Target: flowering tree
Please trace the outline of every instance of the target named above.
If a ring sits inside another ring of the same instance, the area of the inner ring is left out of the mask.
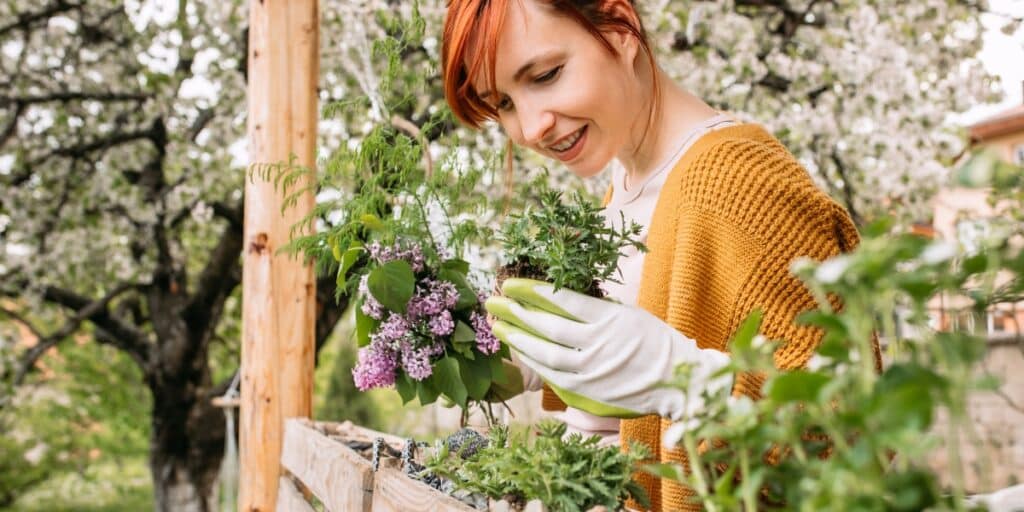
[[[208,510],[224,444],[224,415],[209,402],[227,387],[227,382],[213,382],[210,354],[238,344],[232,333],[239,319],[237,290],[241,275],[244,118],[246,11],[244,2],[179,2],[180,10],[166,8],[167,2],[7,2],[0,6],[0,191],[0,300],[0,320],[24,323],[38,339],[34,347],[20,352],[5,377],[19,383],[31,379],[36,360],[74,334],[120,349],[137,364],[152,398],[150,463],[159,510]],[[340,316],[343,307],[319,307],[317,339],[321,344]],[[322,302],[333,302],[333,279],[317,284]]]
[[[886,212],[908,221],[926,217],[926,201],[945,178],[947,166],[964,147],[960,129],[945,122],[950,115],[999,97],[996,79],[986,73],[975,56],[981,45],[980,13],[987,10],[987,2],[931,0],[911,3],[798,0],[709,2],[664,0],[648,3],[657,48],[667,49],[666,66],[683,84],[716,106],[746,115],[770,128],[812,173],[820,184],[845,205],[859,224]],[[1005,17],[1009,28],[1019,25],[1020,19]]]
[[[3,317],[30,326],[41,342],[4,366],[7,379],[24,380],[39,357],[75,333],[122,350],[140,367],[153,398],[151,466],[160,509],[206,509],[223,442],[222,417],[208,403],[225,385],[211,381],[210,360],[213,343],[239,319],[235,295],[240,276],[242,168],[244,164],[245,3],[239,0],[175,2],[101,0],[90,2],[19,0],[0,4],[0,299]],[[798,0],[660,1],[645,2],[647,27],[668,71],[713,104],[767,124],[831,192],[860,220],[887,209],[906,218],[919,216],[925,197],[960,144],[956,131],[942,125],[946,116],[993,97],[992,82],[974,58],[980,44],[978,16],[987,3],[934,0],[907,3]],[[453,121],[429,123],[443,107],[436,64],[443,1],[421,1],[425,37],[387,59],[374,59],[370,42],[401,33],[401,26],[377,12],[409,12],[412,3],[387,0],[322,2],[322,97],[325,102],[365,94],[369,108],[331,111],[321,133],[326,154],[343,143],[356,144],[384,122],[424,138],[434,154],[441,134],[462,133],[460,156],[471,167],[488,164],[480,149],[498,149],[505,140],[494,127],[476,135],[460,131]],[[341,306],[319,308],[317,339],[321,342],[337,321],[347,296],[340,294]],[[393,83],[416,83],[417,92],[396,103],[383,101]],[[321,300],[330,305],[335,289],[333,278],[319,282]]]

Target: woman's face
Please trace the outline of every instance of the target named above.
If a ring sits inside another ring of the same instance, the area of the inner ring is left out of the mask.
[[[550,8],[534,0],[509,1],[509,11],[498,41],[495,63],[496,91],[490,91],[485,70],[473,79],[473,86],[483,99],[497,109],[499,123],[515,143],[562,162],[576,175],[585,178],[597,175],[620,151],[633,149],[636,130],[647,117],[642,113],[643,87],[638,82],[633,65],[640,44],[632,35],[613,33],[605,35],[620,55],[612,55],[603,44],[571,18],[558,15]]]

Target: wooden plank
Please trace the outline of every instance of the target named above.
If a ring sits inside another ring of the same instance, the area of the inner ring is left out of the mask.
[[[281,464],[317,496],[329,512],[364,512],[370,510],[374,476],[370,463],[355,451],[340,443],[330,439],[302,420],[291,419],[286,421],[284,443]]]
[[[240,489],[239,510],[250,512],[273,510],[277,502],[283,422],[283,417],[311,415],[314,332],[315,282],[312,268],[297,257],[276,253],[289,239],[291,225],[311,211],[313,201],[312,190],[282,215],[283,190],[276,190],[271,181],[245,179],[243,303],[240,435]],[[317,115],[316,85],[319,65],[318,0],[263,0],[249,2],[248,105],[248,133],[250,158],[253,164],[287,163],[293,154],[300,165],[313,166]]]
[[[315,510],[306,500],[302,493],[287,476],[281,476],[279,480],[278,491],[278,499],[276,509],[277,512],[314,512]]]
[[[411,479],[398,469],[381,467],[374,476],[372,512],[473,512],[475,509],[418,481]]]
[[[280,388],[281,413],[284,418],[299,417],[312,417],[313,379],[315,367],[315,332],[316,282],[313,266],[305,264],[299,256],[287,260],[287,268],[278,275],[279,280],[275,282],[275,294],[279,301],[290,306],[278,317]],[[287,32],[284,38],[289,57],[285,61],[289,97],[287,111],[279,114],[270,121],[285,120],[288,131],[286,146],[269,156],[286,163],[293,153],[297,158],[296,164],[315,169],[316,132],[319,117],[317,84],[319,79],[319,13],[318,0],[286,0],[287,12]],[[279,219],[275,229],[282,240],[287,241],[294,225],[313,211],[315,204],[313,189],[309,188],[299,197],[295,205],[284,212],[269,212]],[[295,183],[296,190],[313,180],[311,175],[306,182]],[[295,235],[311,234],[305,230]]]
[[[316,423],[316,428],[321,428],[329,434],[338,436],[347,440],[372,442],[378,437],[384,439],[385,442],[397,450],[401,450],[406,441],[400,437],[390,434],[377,431],[353,424],[350,420],[339,423]]]

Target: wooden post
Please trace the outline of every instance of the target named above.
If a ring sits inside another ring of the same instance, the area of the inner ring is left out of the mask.
[[[283,194],[270,182],[247,176],[245,192],[241,406],[240,423],[240,511],[274,511],[277,500],[284,418],[311,415],[314,346],[315,280],[311,266],[303,264],[300,258],[276,253],[288,240],[290,227],[311,211],[315,200],[311,192],[303,196],[296,206],[282,213]],[[319,29],[318,0],[250,0],[248,67],[248,133],[251,164],[287,163],[293,154],[298,165],[313,167],[318,113],[316,88],[319,72]]]

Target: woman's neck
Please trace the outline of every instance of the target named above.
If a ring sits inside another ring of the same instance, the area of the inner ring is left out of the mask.
[[[634,128],[636,144],[625,149],[617,156],[626,171],[627,184],[639,183],[666,162],[678,150],[679,136],[703,121],[719,113],[697,97],[682,88],[673,81],[659,68],[657,73],[659,97],[655,105],[656,111],[648,117],[649,105],[640,111],[640,120]],[[650,124],[645,135],[643,124],[649,118]]]

